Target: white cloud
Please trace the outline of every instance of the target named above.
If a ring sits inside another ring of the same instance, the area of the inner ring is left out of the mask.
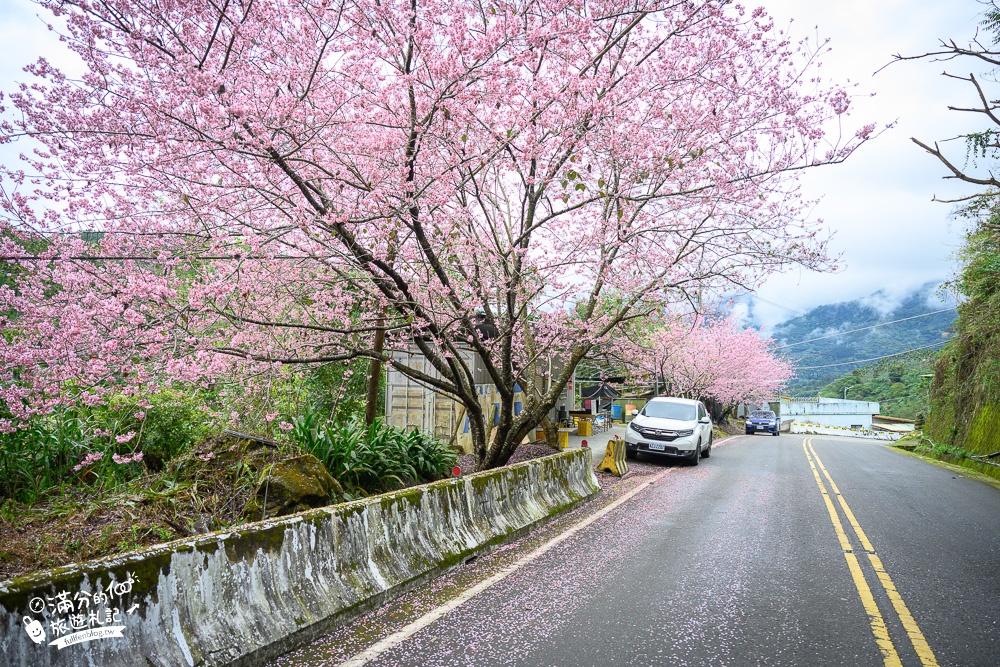
[[[897,289],[882,289],[874,293],[859,299],[859,303],[874,310],[883,316],[887,316],[898,308],[902,302],[911,292]]]
[[[910,62],[894,64],[874,75],[875,71],[890,62],[893,54],[914,55],[933,49],[941,38],[969,39],[974,34],[983,6],[973,0],[945,3],[854,0],[831,3],[802,3],[795,0],[765,0],[763,4],[781,28],[794,16],[792,35],[831,37],[833,49],[823,60],[825,76],[836,81],[848,79],[859,83],[850,122],[896,123],[895,127],[861,149],[844,164],[816,170],[802,177],[806,197],[820,200],[813,213],[824,220],[834,234],[830,249],[842,257],[845,268],[834,275],[796,271],[771,277],[760,290],[760,295],[784,308],[759,302],[753,309],[759,321],[771,325],[820,304],[852,300],[883,289],[887,295],[900,295],[931,281],[945,280],[954,270],[953,255],[961,240],[962,225],[949,219],[954,206],[932,202],[932,197],[955,198],[975,192],[975,187],[943,179],[945,168],[911,141],[911,136],[929,142],[976,129],[975,118],[948,111],[946,106],[970,101],[970,89],[939,74],[947,66],[964,72],[971,63]]]

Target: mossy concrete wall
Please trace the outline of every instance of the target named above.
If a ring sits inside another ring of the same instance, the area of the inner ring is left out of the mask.
[[[121,557],[68,566],[0,583],[0,663],[21,667],[47,667],[51,665],[106,667],[225,665],[257,665],[306,642],[463,560],[519,535],[599,492],[588,450],[574,450],[504,468],[258,523],[236,530],[161,545]],[[58,648],[50,642],[80,640],[87,635],[107,635]]]

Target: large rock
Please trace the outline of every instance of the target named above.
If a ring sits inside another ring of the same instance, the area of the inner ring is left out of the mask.
[[[248,503],[244,511],[245,516],[257,520],[277,516],[281,516],[317,507],[328,505],[337,501],[337,496],[343,494],[343,488],[328,472],[320,461],[313,455],[306,454],[272,464],[262,470],[256,494]]]

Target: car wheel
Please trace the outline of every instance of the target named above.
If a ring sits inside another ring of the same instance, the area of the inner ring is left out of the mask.
[[[699,462],[702,457],[702,453],[701,442],[699,441],[693,457],[692,459],[689,459],[689,464],[692,466],[698,466]]]
[[[773,434],[776,438],[779,434],[779,431],[777,430],[776,429],[773,433]]]
[[[753,431],[749,430],[746,430],[745,434],[748,435],[753,435]]]
[[[637,459],[637,450],[631,449],[626,447],[625,453],[626,459],[633,460]]]
[[[711,454],[711,450],[713,441],[713,436],[714,435],[710,434],[708,445],[705,450],[701,452],[701,458],[709,458]]]

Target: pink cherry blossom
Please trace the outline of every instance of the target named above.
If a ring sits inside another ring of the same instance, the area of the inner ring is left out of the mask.
[[[213,3],[136,0],[39,0],[40,5],[65,19],[67,42],[87,71],[72,81],[45,59],[28,68],[29,84],[7,94],[10,108],[0,120],[0,142],[33,140],[21,163],[0,168],[0,253],[12,267],[14,286],[0,286],[0,381],[0,398],[20,423],[71,401],[94,406],[116,389],[141,394],[166,383],[265,382],[296,367],[371,357],[465,407],[480,468],[503,463],[526,433],[553,407],[581,358],[623,336],[623,323],[684,304],[697,290],[752,287],[773,271],[796,265],[821,270],[829,266],[824,233],[799,195],[798,176],[804,168],[841,161],[872,135],[871,127],[843,131],[850,95],[819,77],[817,53],[775,28],[769,16],[721,2],[636,4],[622,0],[500,0],[489,7],[465,0]],[[501,408],[496,426],[482,408],[476,384],[495,385]],[[515,385],[525,390],[522,412],[513,414]]]
[[[741,402],[759,402],[775,395],[793,375],[792,366],[769,350],[773,342],[761,338],[757,331],[741,328],[735,321],[727,319],[708,321],[700,317],[690,318],[676,317],[666,319],[644,335],[620,339],[616,353],[630,371],[634,380],[660,383],[665,393],[692,398],[713,399],[724,405],[731,405]]]

